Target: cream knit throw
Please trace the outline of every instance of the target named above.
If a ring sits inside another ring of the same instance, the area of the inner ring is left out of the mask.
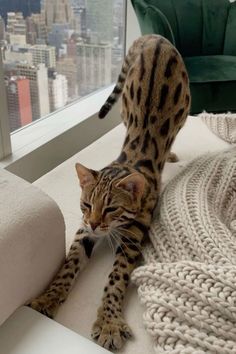
[[[144,316],[144,322],[147,329],[154,339],[154,346],[156,353],[187,354],[217,353],[221,354],[236,353],[236,147],[228,151],[212,155],[206,155],[196,159],[183,169],[181,173],[168,183],[160,199],[158,214],[152,226],[150,234],[152,245],[147,246],[144,250],[146,265],[137,268],[132,275],[132,279],[138,286],[139,296],[146,309]]]
[[[234,144],[236,143],[236,114],[229,113],[221,114],[215,114],[203,112],[204,113],[202,113],[198,115],[213,133],[219,137],[227,142]]]

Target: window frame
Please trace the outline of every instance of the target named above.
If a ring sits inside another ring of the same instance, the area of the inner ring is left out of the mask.
[[[10,131],[8,115],[7,100],[4,82],[4,75],[2,62],[2,58],[1,47],[0,50],[0,108],[1,106],[0,115],[0,160],[6,156],[10,155],[12,152],[11,142]]]
[[[21,177],[30,182],[34,181],[67,159],[93,142],[120,123],[119,105],[115,105],[111,113],[103,120],[99,120],[97,114],[100,108],[115,85],[110,86],[95,92],[88,96],[79,100],[48,116],[40,119],[34,123],[17,131],[10,136],[7,112],[6,97],[5,98],[5,105],[0,105],[1,109],[0,120],[0,137],[4,137],[0,143],[0,166]],[[124,0],[124,55],[133,41],[133,40],[139,36],[140,32],[136,17],[130,1]],[[2,85],[0,85],[0,100],[4,100],[4,94],[1,93]],[[38,134],[42,131],[43,135]],[[10,147],[12,144],[12,152]],[[4,155],[5,158],[1,160]]]

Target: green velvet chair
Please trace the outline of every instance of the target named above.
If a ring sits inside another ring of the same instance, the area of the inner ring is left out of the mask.
[[[131,0],[138,19],[142,34],[148,34],[152,33],[161,34],[172,42],[177,48],[183,57],[189,74],[192,99],[191,113],[196,114],[204,110],[215,113],[231,111],[236,111],[236,2],[229,2],[229,0]]]

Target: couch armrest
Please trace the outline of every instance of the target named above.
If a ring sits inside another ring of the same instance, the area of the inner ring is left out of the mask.
[[[0,325],[20,306],[33,297],[41,293],[54,276],[63,261],[65,254],[65,226],[63,217],[57,205],[51,198],[34,186],[10,173],[5,170],[0,170]]]

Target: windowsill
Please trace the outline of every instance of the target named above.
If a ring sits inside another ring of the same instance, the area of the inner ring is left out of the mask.
[[[72,128],[76,125],[83,122],[83,121],[97,113],[101,106],[110,93],[113,86],[109,86],[108,88],[103,89],[80,100],[79,101],[51,114],[47,117],[34,122],[30,125],[12,134],[11,139],[13,154],[0,162],[1,166],[7,166],[20,158],[33,151],[37,148],[55,138],[67,130]]]
[[[46,118],[38,121],[12,134],[12,147],[13,153],[0,162],[0,166],[31,182],[35,180],[92,142],[97,139],[115,126],[120,122],[118,111],[116,105],[107,118],[103,120],[98,120],[97,113],[104,102],[112,90],[113,85],[92,94],[52,114]]]

